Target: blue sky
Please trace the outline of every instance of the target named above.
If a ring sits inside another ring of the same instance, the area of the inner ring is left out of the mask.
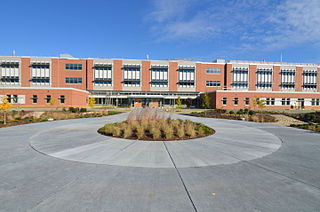
[[[61,53],[68,53],[80,58],[96,57],[101,58],[123,58],[144,59],[148,53],[151,59],[188,59],[206,61],[211,61],[217,58],[227,59],[279,61],[282,52],[284,62],[303,62],[320,63],[320,0],[135,0],[111,0],[107,1],[99,0],[2,0],[0,16],[1,31],[0,36],[0,55],[11,55],[14,49],[19,56],[57,56]]]

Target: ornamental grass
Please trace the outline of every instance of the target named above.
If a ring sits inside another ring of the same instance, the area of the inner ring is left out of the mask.
[[[197,138],[210,135],[214,133],[214,130],[200,123],[196,123],[189,120],[171,119],[170,114],[167,114],[162,111],[158,109],[147,109],[145,110],[136,110],[130,113],[127,120],[119,123],[107,124],[102,128],[99,129],[98,132],[105,135],[117,137],[122,138],[144,140],[164,141],[167,140],[183,140],[188,139]]]

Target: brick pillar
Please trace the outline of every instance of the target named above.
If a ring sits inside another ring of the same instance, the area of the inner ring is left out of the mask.
[[[231,90],[232,88],[232,68],[233,68],[232,64],[228,64],[226,65],[225,76],[225,85],[227,89],[227,90]]]
[[[303,71],[303,67],[296,67],[296,72],[295,87],[295,91],[300,92],[302,91],[302,84],[303,76],[302,78]]]
[[[150,83],[151,79],[150,75],[152,74],[150,74],[151,62],[149,61],[142,61],[142,77],[141,75],[142,79],[141,78],[142,82],[142,91],[150,91]]]
[[[114,60],[113,67],[113,82],[114,80],[113,84],[114,90],[118,91],[122,90],[123,73],[122,66],[122,60]]]
[[[257,66],[255,65],[249,65],[249,91],[253,91],[256,90],[256,74]]]
[[[178,63],[176,62],[170,62],[169,65],[169,91],[177,91],[178,74]]]
[[[280,91],[281,78],[280,71],[280,66],[273,66],[273,77],[272,90],[275,91]]]
[[[196,91],[198,92],[202,92],[206,91],[205,80],[205,71],[202,64],[200,63],[196,63],[196,71],[195,75],[196,73],[195,79],[196,77]]]
[[[92,59],[88,59],[86,62],[87,65],[86,70],[87,70],[86,77],[87,80],[86,85],[86,90],[93,90],[93,86],[94,76],[93,65],[94,67],[93,61]]]
[[[54,58],[52,59],[51,60],[51,87],[59,87],[59,79],[60,81],[59,76],[59,59]]]
[[[21,83],[21,87],[30,87],[31,74],[30,67],[30,58],[21,58],[21,80],[20,78]]]

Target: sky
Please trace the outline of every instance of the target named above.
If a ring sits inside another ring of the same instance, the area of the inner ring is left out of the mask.
[[[1,0],[0,25],[0,55],[11,55],[14,49],[17,56],[44,56],[57,57],[61,53],[67,53],[79,58],[121,58],[144,59],[149,55],[150,59],[183,59],[209,62],[218,59],[234,60],[281,61],[281,54],[284,62],[320,63],[320,0],[89,0]]]

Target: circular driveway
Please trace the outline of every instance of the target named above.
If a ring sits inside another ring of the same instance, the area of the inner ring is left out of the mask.
[[[281,142],[279,138],[266,131],[252,127],[214,119],[205,120],[202,118],[179,116],[179,118],[191,119],[198,122],[203,122],[216,130],[216,134],[206,137],[181,141],[170,141],[162,142],[129,140],[109,137],[98,134],[97,129],[101,127],[106,123],[110,123],[126,119],[126,113],[115,117],[111,117],[107,121],[103,120],[97,120],[89,125],[85,122],[66,124],[40,131],[30,139],[30,145],[36,150],[44,154],[58,158],[67,160],[90,163],[134,167],[159,168],[175,168],[198,167],[236,163],[244,160],[248,161],[268,155],[280,148]]]
[[[96,130],[106,122],[116,122],[125,118],[126,114],[100,118],[69,120],[24,125],[0,129],[0,211],[184,211],[319,211],[320,204],[320,135],[309,131],[273,125],[239,121],[184,117],[207,124],[217,131],[214,136],[186,141],[160,142],[146,142],[115,139],[97,134]]]

